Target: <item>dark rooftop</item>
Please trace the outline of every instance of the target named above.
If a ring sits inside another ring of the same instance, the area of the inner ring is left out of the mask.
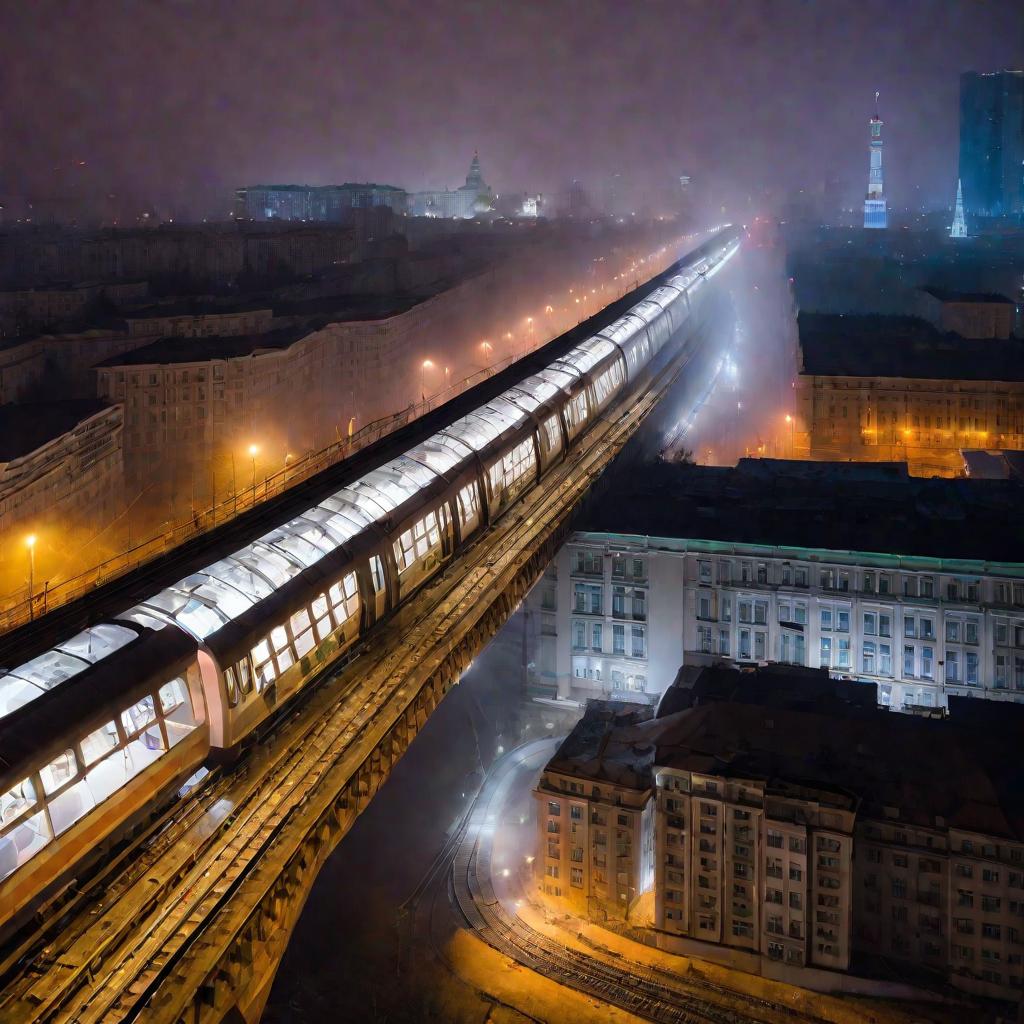
[[[1007,305],[1014,305],[1011,299],[997,293],[975,292],[961,292],[934,286],[926,286],[919,290],[942,302],[981,303],[993,303]]]
[[[884,807],[895,808],[901,820],[934,826],[938,817],[948,825],[1024,840],[1024,773],[1016,754],[1024,725],[1024,708],[1012,704],[975,708],[988,702],[968,699],[952,702],[949,719],[922,718],[852,703],[830,701],[825,693],[819,706],[792,704],[793,690],[806,686],[806,679],[785,680],[786,672],[771,675],[716,667],[707,672],[733,675],[732,689],[760,688],[758,699],[712,700],[658,719],[656,764],[766,780],[774,788],[780,783],[813,786],[856,796],[870,816],[885,816]],[[719,689],[730,688],[718,678]]]
[[[601,486],[573,523],[574,530],[645,536],[940,558],[1024,563],[1024,532],[1007,528],[1017,520],[1024,503],[1024,485],[1012,480],[929,479],[910,477],[903,463],[835,463],[742,458],[735,468],[657,463],[626,479],[616,478],[615,501],[609,501]]]
[[[5,463],[29,454],[54,439],[71,430],[84,420],[111,406],[100,399],[82,399],[50,402],[7,404],[0,405],[0,461]]]
[[[650,739],[641,735],[638,741],[637,725],[652,719],[653,711],[649,706],[591,699],[587,705],[583,717],[563,741],[547,766],[548,770],[602,780],[633,789],[644,790],[650,786],[650,769],[655,751]]]
[[[942,380],[1024,381],[1024,343],[1018,340],[970,339],[940,332],[924,320],[907,316],[851,315],[800,312],[798,322],[803,375],[862,377],[888,377]]]
[[[832,708],[848,715],[863,707],[873,714],[877,707],[877,684],[857,681],[832,679],[827,669],[775,664],[761,665],[740,671],[732,665],[717,663],[709,666],[685,665],[681,667],[673,683],[662,695],[656,717],[661,718],[692,707],[716,701],[750,704],[767,704],[799,710],[828,711]]]
[[[97,364],[97,367],[159,365],[237,358],[253,355],[262,351],[285,350],[317,329],[307,325],[302,325],[269,332],[236,336],[186,337],[163,337],[142,347],[113,356]]]
[[[605,778],[642,790],[651,785],[653,768],[662,766],[764,782],[769,792],[801,795],[876,818],[890,817],[928,827],[953,827],[1024,841],[1024,769],[1017,754],[1024,725],[1024,707],[1002,703],[997,708],[979,700],[953,701],[948,719],[923,718],[871,707],[857,700],[844,701],[835,685],[783,669],[754,673],[716,666],[703,671],[716,677],[709,689],[719,689],[719,697],[652,719],[643,705],[590,701],[583,717],[546,767],[589,779]],[[793,701],[793,694],[809,695],[816,688],[818,700]],[[743,694],[753,698],[729,699],[728,692]]]
[[[268,332],[236,336],[214,336],[195,338],[162,337],[143,347],[111,357],[97,365],[102,367],[193,362],[244,357],[263,351],[284,350],[310,334],[331,324],[383,319],[405,312],[419,301],[409,296],[379,298],[374,296],[346,297],[323,298],[276,304],[276,312],[281,315],[298,315],[310,317],[306,322]]]
[[[223,316],[240,315],[260,311],[272,311],[271,304],[242,300],[219,305],[200,300],[185,299],[163,304],[149,302],[148,304],[125,309],[120,315],[126,321],[151,319],[175,316],[203,316],[212,315]]]

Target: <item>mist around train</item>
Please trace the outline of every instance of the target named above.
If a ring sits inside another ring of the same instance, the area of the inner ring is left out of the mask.
[[[435,283],[426,294],[400,294],[412,308],[389,327],[381,322],[380,331],[394,333],[379,357],[362,355],[356,371],[343,346],[370,344],[365,333],[354,341],[330,323],[290,350],[260,386],[266,394],[234,398],[223,422],[208,413],[207,443],[196,443],[197,431],[174,419],[189,413],[179,408],[158,410],[167,437],[159,456],[133,449],[131,439],[124,435],[124,481],[105,503],[102,519],[91,505],[77,518],[65,511],[32,523],[32,565],[20,536],[0,545],[0,593],[11,606],[25,603],[31,584],[40,612],[44,596],[78,575],[126,558],[174,530],[175,543],[211,524],[210,510],[217,507],[220,522],[270,491],[298,466],[327,447],[365,436],[368,440],[448,400],[463,389],[564,332],[663,269],[697,241],[685,239],[692,228],[682,222],[656,219],[645,223],[561,223],[514,238],[447,238],[430,249],[434,257],[453,268],[451,279]],[[415,263],[424,254],[406,253],[406,262]],[[275,317],[275,328],[289,318]],[[348,292],[337,300],[344,307]]]
[[[742,457],[792,458],[795,423],[794,385],[797,369],[796,310],[785,266],[785,252],[750,224],[741,254],[724,272],[730,276],[731,323],[720,328],[711,339],[700,378],[670,396],[673,405],[664,414],[660,456],[667,461],[688,461],[705,465],[732,466]]]

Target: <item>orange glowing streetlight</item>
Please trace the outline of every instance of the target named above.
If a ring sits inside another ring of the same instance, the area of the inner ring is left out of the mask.
[[[256,457],[259,452],[259,447],[255,444],[250,444],[248,448],[248,453],[251,459],[252,467],[252,484],[254,499],[255,501],[256,481]]]
[[[37,538],[35,534],[29,534],[25,540],[29,555],[29,605],[30,619],[34,618],[34,576],[35,572],[34,561],[34,554]]]
[[[426,401],[425,390],[425,372],[435,366],[432,360],[428,358],[423,360],[421,364],[421,400]]]

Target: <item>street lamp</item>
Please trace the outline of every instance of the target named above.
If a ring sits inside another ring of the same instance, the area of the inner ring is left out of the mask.
[[[252,479],[253,499],[255,502],[256,486],[256,457],[259,451],[258,445],[250,444],[248,451],[251,459],[252,467]]]
[[[450,386],[450,367],[446,366],[444,368],[445,382],[445,386],[446,392]]]
[[[425,371],[433,368],[434,364],[430,359],[424,359],[421,365],[421,400],[426,401],[425,388]]]
[[[34,618],[34,551],[37,539],[36,534],[31,534],[26,537],[25,543],[28,549],[29,557],[29,604],[30,620]]]
[[[790,426],[790,458],[792,458],[794,453],[794,438],[795,422],[793,417],[788,412],[785,416],[785,422]]]

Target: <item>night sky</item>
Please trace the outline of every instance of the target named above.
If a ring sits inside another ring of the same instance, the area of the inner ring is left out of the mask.
[[[479,148],[486,178],[496,189],[558,191],[576,176],[598,193],[610,174],[620,171],[637,190],[665,188],[682,171],[725,194],[757,185],[819,185],[826,174],[848,179],[859,194],[867,171],[866,124],[877,88],[886,125],[886,187],[894,204],[947,205],[955,192],[958,73],[1024,64],[1024,3],[1019,0],[517,0],[305,0],[293,4],[274,0],[25,0],[7,3],[0,24],[0,196],[113,191],[227,213],[231,188],[254,182],[376,180],[417,188],[461,184],[473,148]]]

